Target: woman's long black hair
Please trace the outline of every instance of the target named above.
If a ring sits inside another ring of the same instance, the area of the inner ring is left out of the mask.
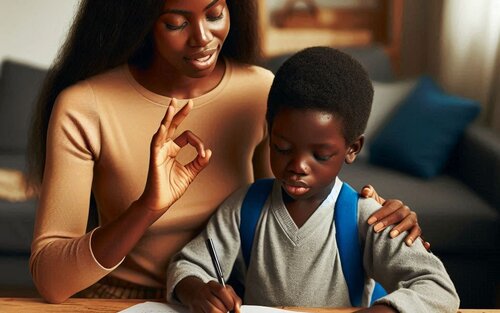
[[[161,13],[166,0],[82,0],[66,41],[61,48],[58,56],[49,70],[38,99],[33,116],[27,157],[29,182],[36,188],[42,180],[45,163],[47,132],[50,117],[56,97],[64,89],[82,80],[128,62],[136,66],[144,68],[148,66],[152,58],[154,46],[152,34],[153,25]],[[221,52],[224,56],[239,62],[252,64],[258,61],[260,54],[258,23],[258,12],[256,0],[226,0],[231,20],[230,30]]]

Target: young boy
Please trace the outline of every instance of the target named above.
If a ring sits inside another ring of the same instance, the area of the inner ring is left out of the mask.
[[[270,154],[272,170],[276,178],[269,197],[263,207],[256,229],[248,268],[242,256],[240,238],[240,208],[249,187],[237,191],[224,202],[208,223],[206,229],[175,256],[168,269],[167,294],[169,302],[179,301],[190,307],[191,312],[216,312],[239,311],[241,300],[229,284],[225,287],[214,281],[215,271],[205,241],[211,237],[215,243],[223,273],[232,273],[245,286],[244,303],[271,306],[351,307],[348,287],[344,276],[335,234],[334,207],[343,183],[338,177],[343,163],[352,164],[364,144],[363,134],[370,112],[373,95],[371,82],[361,65],[349,56],[334,49],[322,47],[304,49],[286,61],[277,73],[269,93],[267,119],[270,135]],[[419,241],[411,247],[401,244],[403,239],[389,239],[390,228],[375,234],[365,222],[369,215],[381,206],[372,199],[360,198],[358,202],[358,232],[365,278],[361,306],[369,307],[375,279],[390,293],[376,301],[366,312],[456,312],[459,305],[458,295],[443,265],[437,257],[427,251]]]

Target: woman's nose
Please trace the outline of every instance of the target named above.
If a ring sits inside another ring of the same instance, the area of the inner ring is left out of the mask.
[[[194,47],[203,47],[205,46],[213,40],[213,36],[210,30],[205,21],[199,21],[198,23],[193,25],[192,32],[190,39],[190,45]]]

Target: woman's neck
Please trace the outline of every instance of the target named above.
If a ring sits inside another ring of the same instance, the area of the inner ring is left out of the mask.
[[[146,69],[142,69],[130,64],[130,70],[135,80],[145,88],[157,94],[173,98],[182,99],[192,99],[203,95],[214,89],[222,80],[226,70],[226,64],[220,56],[213,71],[208,76],[197,78],[190,77],[173,72],[164,68],[160,65],[153,65]]]

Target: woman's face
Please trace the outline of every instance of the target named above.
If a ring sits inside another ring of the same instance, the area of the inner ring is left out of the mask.
[[[228,34],[230,25],[229,12],[225,0],[166,0],[164,5],[163,12],[156,22],[154,27],[155,53],[155,62],[160,62],[161,66],[167,70],[177,73],[181,75],[195,78],[208,76],[214,69],[223,44]]]

